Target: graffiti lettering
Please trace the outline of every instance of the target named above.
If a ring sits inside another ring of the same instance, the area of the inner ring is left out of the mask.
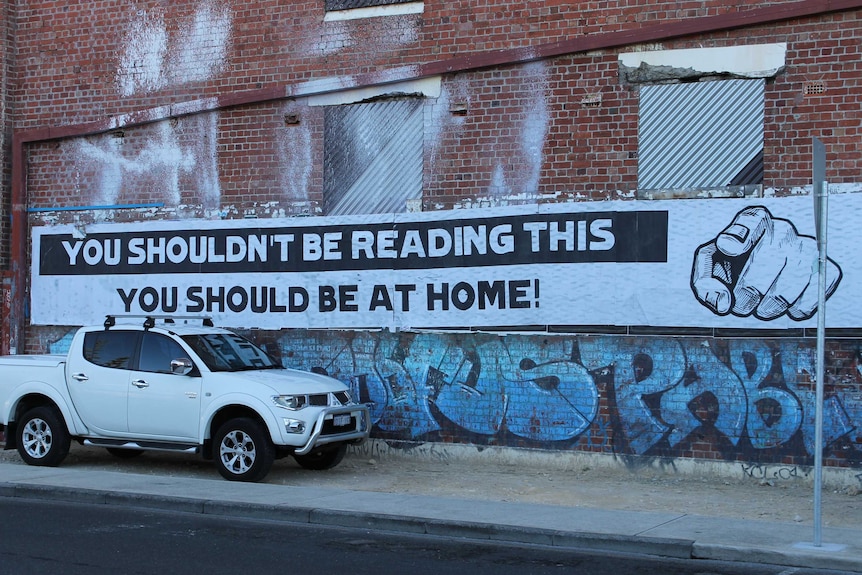
[[[731,461],[758,461],[742,465],[744,475],[767,480],[797,477],[803,469],[785,462],[789,456],[807,465],[813,453],[814,392],[807,379],[814,359],[809,341],[783,340],[777,345],[749,339],[638,338],[416,333],[291,331],[277,334],[272,342],[290,367],[326,372],[348,384],[357,400],[370,404],[375,436],[395,440],[489,444],[564,450],[571,449],[669,457],[699,457],[704,449]],[[858,387],[862,374],[843,390],[830,386],[824,405],[824,445],[855,467],[862,464],[862,412]],[[124,301],[174,301],[177,294],[149,288],[121,293]],[[69,335],[58,341],[50,353],[62,353],[72,340]],[[259,291],[255,297],[266,297],[267,292]],[[848,367],[855,378],[856,365]]]
[[[683,345],[688,364],[688,376],[685,384],[675,386],[661,396],[661,411],[663,419],[672,426],[668,439],[671,447],[675,447],[703,425],[710,423],[736,446],[743,435],[747,413],[747,405],[745,391],[738,378],[730,367],[721,362],[709,346],[690,340],[684,340]],[[717,412],[713,421],[707,421],[690,409],[695,400],[707,395],[714,397],[717,403]]]
[[[788,382],[787,373],[795,380],[796,366],[805,366],[810,353],[797,343],[786,342],[773,349],[759,340],[704,341],[667,338],[628,340],[608,337],[550,338],[545,337],[472,335],[455,337],[440,334],[394,335],[384,333],[356,339],[336,355],[351,358],[341,369],[359,397],[374,398],[378,429],[403,439],[415,440],[424,434],[453,426],[467,434],[463,440],[478,441],[480,436],[493,437],[496,444],[505,444],[507,435],[542,444],[584,440],[588,448],[596,447],[595,437],[605,449],[624,449],[635,454],[648,454],[655,449],[685,450],[693,442],[699,442],[705,429],[712,429],[738,450],[742,444],[759,451],[790,446],[800,430],[806,438],[813,430],[813,406],[807,392]],[[855,395],[833,396],[826,399],[825,437],[830,444],[859,426],[848,407],[856,405]],[[308,332],[282,336],[281,345],[293,358],[304,358],[298,351],[308,346]],[[597,377],[609,378],[608,413],[600,413]],[[315,360],[309,357],[296,367],[313,368]],[[615,421],[622,436],[610,432],[610,421]],[[375,350],[369,353],[367,339],[373,339]],[[741,457],[743,453],[725,452],[727,457]],[[806,439],[804,457],[812,454]]]

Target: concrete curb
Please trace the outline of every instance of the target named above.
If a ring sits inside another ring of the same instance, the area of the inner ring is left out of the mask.
[[[475,521],[392,514],[361,510],[333,509],[316,504],[264,503],[220,500],[184,495],[164,495],[140,492],[46,484],[14,482],[0,483],[0,496],[5,497],[133,507],[207,515],[393,532],[541,546],[582,551],[628,553],[684,559],[696,559],[781,565],[802,568],[849,571],[862,573],[862,557],[832,553],[827,549],[802,551],[789,545],[785,549],[770,545],[758,547],[742,541],[738,544],[709,543],[667,535],[625,535]]]
[[[822,555],[809,553],[795,552],[791,550],[779,550],[730,545],[723,545],[695,543],[692,549],[692,558],[698,559],[785,565],[802,568],[848,571],[856,573],[862,573],[862,559],[845,558],[829,555],[827,550],[821,551]]]
[[[123,506],[227,517],[276,521],[324,526],[354,528],[422,535],[470,539],[493,542],[504,542],[591,551],[620,552],[689,559],[695,544],[694,540],[561,531],[548,529],[424,518],[356,511],[345,511],[295,506],[228,502],[184,497],[129,493],[92,489],[17,484],[13,485],[0,485],[0,496],[19,498]]]

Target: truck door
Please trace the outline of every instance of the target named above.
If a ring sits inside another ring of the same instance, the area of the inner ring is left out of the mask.
[[[128,409],[129,431],[136,437],[170,441],[190,441],[198,444],[202,380],[197,369],[186,375],[171,374],[171,361],[180,358],[191,359],[189,355],[176,341],[162,334],[145,332],[142,337],[137,369],[131,372]]]
[[[82,419],[90,430],[99,435],[113,437],[126,435],[128,430],[127,407],[130,374],[129,367],[134,358],[141,332],[129,330],[105,330],[85,332],[82,353],[70,353],[68,361],[67,374],[69,393],[75,407]]]

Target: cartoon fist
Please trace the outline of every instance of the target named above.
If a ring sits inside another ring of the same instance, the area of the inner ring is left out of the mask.
[[[695,252],[691,280],[691,286],[697,300],[718,315],[732,314],[744,317],[752,314],[760,320],[772,320],[786,313],[791,319],[799,321],[812,317],[818,309],[818,245],[814,237],[800,235],[790,221],[773,217],[766,207],[754,206],[739,211],[729,225],[715,239],[700,246]],[[826,298],[835,291],[842,277],[841,269],[833,260],[827,259],[826,282]]]

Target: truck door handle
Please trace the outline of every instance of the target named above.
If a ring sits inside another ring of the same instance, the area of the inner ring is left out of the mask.
[[[88,381],[89,378],[83,373],[77,373],[70,376],[75,380],[80,382],[87,381]]]
[[[149,385],[146,381],[139,379],[132,381],[132,385],[133,385],[138,388],[144,388],[149,387]]]

